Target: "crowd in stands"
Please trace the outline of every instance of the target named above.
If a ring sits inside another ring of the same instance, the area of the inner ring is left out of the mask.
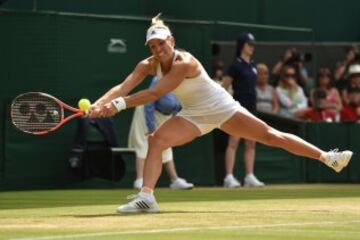
[[[351,46],[346,50],[344,59],[335,64],[333,69],[328,66],[319,66],[314,77],[309,77],[309,72],[304,63],[307,57],[305,54],[302,54],[294,48],[287,49],[284,53],[283,56],[272,68],[264,63],[257,64],[257,83],[256,87],[257,101],[257,111],[280,115],[286,117],[318,122],[322,121],[329,122],[351,121],[360,123],[360,54],[359,49],[355,46]],[[226,69],[223,68],[222,62],[218,60],[214,66],[213,77],[215,81],[221,84],[222,78]],[[230,93],[233,91],[228,89]]]

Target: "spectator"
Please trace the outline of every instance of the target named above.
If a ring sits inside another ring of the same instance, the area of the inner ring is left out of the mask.
[[[341,91],[344,89],[346,89],[348,76],[349,68],[350,66],[354,64],[359,63],[360,59],[360,55],[359,50],[356,46],[350,46],[352,47],[347,47],[345,50],[345,59],[341,61],[336,64],[335,72],[334,74],[335,86]]]
[[[333,122],[338,121],[339,117],[338,112],[331,111],[334,109],[329,109],[327,93],[325,89],[323,89],[317,88],[319,89],[312,91],[313,102],[313,106],[309,109],[310,110],[305,112],[304,116],[301,116],[301,118],[316,122],[326,121],[327,122]]]
[[[224,76],[223,65],[222,61],[218,61],[213,67],[213,75],[212,79],[217,83],[224,87],[225,89],[224,82]],[[227,92],[231,95],[233,95],[233,90],[232,85],[229,84],[226,88]]]
[[[339,120],[340,116],[340,112],[342,108],[342,103],[340,95],[338,91],[335,87],[332,86],[332,77],[331,72],[329,68],[320,68],[317,73],[316,84],[316,88],[312,89],[310,93],[310,102],[312,106],[316,109],[318,107],[316,103],[315,94],[319,90],[321,90],[325,92],[325,94],[321,94],[317,96],[322,97],[323,95],[327,98],[323,99],[321,98],[321,109],[333,112],[333,115],[337,116],[336,119]]]
[[[252,113],[256,112],[256,90],[257,73],[256,66],[252,59],[252,55],[254,54],[255,46],[255,37],[250,33],[242,33],[237,40],[237,44],[235,58],[228,71],[228,75],[224,79],[223,85],[226,90],[231,83],[234,92],[233,96],[235,100],[239,102],[245,108]],[[233,176],[233,172],[235,163],[236,153],[240,139],[240,137],[234,136],[229,136],[228,143],[225,154],[225,170],[224,187],[232,188],[241,186],[240,182]],[[258,180],[254,173],[255,151],[255,141],[246,139],[244,139],[245,146],[244,157],[246,175],[244,179],[244,186],[249,187],[260,187],[264,186],[264,183]]]
[[[349,67],[348,75],[348,79],[347,83],[346,88],[342,90],[342,99],[344,103],[345,104],[349,104],[349,100],[350,101],[348,97],[347,89],[352,88],[360,88],[360,64],[354,64]]]
[[[300,53],[296,48],[290,48],[285,51],[282,59],[277,62],[274,66],[272,70],[272,74],[275,76],[276,80],[275,85],[278,85],[278,82],[281,76],[281,72],[282,68],[286,65],[291,65],[295,68],[296,72],[296,80],[299,86],[300,85],[304,90],[309,80],[309,76],[307,68],[304,66],[305,58],[305,54]]]
[[[358,87],[354,87],[350,86],[347,88],[348,98],[349,103],[345,105],[341,112],[341,120],[344,121],[352,121],[360,123],[360,88]]]
[[[144,164],[148,149],[148,141],[147,136],[156,130],[155,129],[165,121],[177,113],[181,108],[180,104],[174,95],[170,93],[168,93],[157,100],[144,106],[136,106],[130,130],[128,144],[129,148],[135,148],[136,154],[136,172],[137,176],[133,186],[136,189],[141,189],[143,182],[143,174]],[[184,179],[178,177],[173,159],[172,147],[167,149],[162,152],[162,161],[171,181],[170,188],[175,189],[191,189],[195,186],[191,183],[189,183]],[[154,77],[151,83],[150,88],[155,86],[158,79]]]
[[[272,86],[268,84],[269,75],[269,71],[267,66],[265,64],[261,63],[257,65],[257,70],[258,74],[257,81],[256,92],[257,100],[256,105],[257,111],[264,112],[273,113],[277,113],[279,109],[279,105],[277,97],[275,90]]]
[[[282,70],[280,77],[279,85],[276,89],[277,95],[279,99],[280,107],[280,114],[286,117],[301,117],[308,109],[308,104],[307,99],[302,88],[297,84],[296,79],[296,71],[294,67],[290,65],[285,65]]]

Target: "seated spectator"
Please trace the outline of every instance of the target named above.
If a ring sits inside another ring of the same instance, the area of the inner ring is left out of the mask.
[[[350,86],[347,88],[348,98],[348,102],[343,108],[341,112],[341,120],[344,121],[352,121],[360,123],[360,88],[358,87],[354,87]]]
[[[317,89],[313,91],[312,92],[313,102],[313,106],[307,111],[305,113],[301,118],[312,121],[316,122],[320,122],[324,121],[329,122],[333,122],[338,121],[339,117],[338,113],[331,110],[333,110],[334,109],[329,109],[328,106],[328,99],[326,90],[322,89]]]
[[[272,73],[276,79],[277,80],[274,85],[278,85],[279,80],[280,78],[282,68],[286,65],[290,65],[294,67],[296,71],[296,78],[297,84],[301,86],[304,90],[306,86],[307,85],[310,78],[309,77],[308,71],[304,64],[305,59],[305,55],[301,53],[295,48],[290,48],[285,51],[282,59],[277,62],[274,66],[272,70]]]
[[[349,67],[348,75],[348,79],[347,83],[346,88],[342,90],[342,99],[344,103],[345,104],[349,104],[349,100],[347,90],[349,87],[352,88],[360,88],[360,64],[354,64]]]
[[[290,65],[285,65],[282,70],[280,77],[280,81],[278,86],[276,88],[276,92],[279,100],[280,106],[280,112],[279,110],[280,115],[287,117],[296,117],[294,118],[301,117],[308,109],[308,104],[307,99],[302,88],[297,84],[296,77],[296,71],[294,67]]]
[[[335,72],[334,74],[335,86],[341,91],[346,88],[347,84],[348,75],[350,66],[360,61],[360,56],[359,49],[355,46],[350,46],[352,47],[347,47],[345,50],[345,59],[341,61],[336,64]]]
[[[213,66],[213,75],[212,79],[217,83],[224,87],[225,87],[223,83],[224,74],[223,65],[223,64],[220,60],[216,65]],[[226,89],[229,94],[232,95],[233,95],[233,89],[231,83]]]
[[[312,106],[316,109],[318,107],[316,103],[317,103],[315,97],[317,96],[314,96],[317,91],[318,94],[320,89],[321,90],[325,92],[325,94],[321,94],[326,97],[325,99],[321,99],[321,105],[322,110],[327,110],[333,112],[333,115],[338,116],[336,119],[339,119],[341,108],[342,110],[342,103],[340,95],[338,91],[335,87],[332,86],[332,79],[331,72],[329,68],[320,68],[318,71],[317,75],[316,84],[316,88],[312,89],[310,93],[310,102]],[[320,96],[319,94],[318,97]]]
[[[277,113],[279,109],[279,105],[277,97],[275,90],[272,86],[268,84],[269,75],[269,71],[267,66],[265,64],[261,63],[257,65],[257,70],[258,72],[256,89],[257,99],[256,105],[257,111],[271,113]]]

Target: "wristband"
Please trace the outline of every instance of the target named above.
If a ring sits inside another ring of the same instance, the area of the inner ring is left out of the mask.
[[[122,110],[126,109],[126,103],[123,97],[118,97],[120,98],[117,98],[111,101],[113,105],[114,105],[118,112],[120,112]]]

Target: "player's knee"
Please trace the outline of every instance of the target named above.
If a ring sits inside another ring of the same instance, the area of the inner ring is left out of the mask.
[[[155,148],[161,150],[165,150],[167,148],[166,145],[166,141],[165,141],[159,136],[155,134],[151,134],[148,139],[149,148]]]

